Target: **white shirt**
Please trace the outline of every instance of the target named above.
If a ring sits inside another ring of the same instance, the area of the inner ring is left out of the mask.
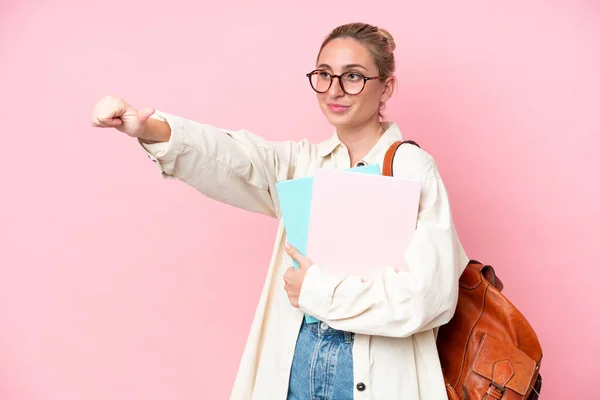
[[[285,400],[296,338],[305,312],[334,328],[355,333],[353,352],[355,385],[354,396],[355,400],[424,399],[438,400],[447,398],[436,345],[437,327],[451,320],[457,303],[459,278],[469,261],[456,234],[447,193],[433,158],[420,148],[408,144],[400,147],[394,160],[394,175],[400,178],[421,180],[422,188],[416,232],[403,257],[409,271],[382,270],[374,280],[366,282],[359,277],[331,276],[315,263],[307,272],[299,298],[299,309],[291,306],[283,285],[283,275],[292,262],[283,247],[286,239],[276,192],[276,182],[314,174],[315,168],[344,169],[351,167],[349,153],[336,134],[322,143],[312,144],[307,141],[268,141],[245,130],[229,131],[157,111],[152,117],[167,120],[172,131],[169,143],[142,144],[150,158],[154,160],[165,178],[179,179],[213,199],[238,207],[278,218],[280,222],[273,256],[240,364],[230,400]],[[392,143],[403,138],[396,123],[388,123],[380,140],[361,161],[365,164],[383,164],[384,153]],[[355,388],[359,382],[366,387],[361,392]]]

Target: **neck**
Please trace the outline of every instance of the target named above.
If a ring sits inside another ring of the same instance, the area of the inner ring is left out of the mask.
[[[341,142],[347,147],[349,154],[352,167],[365,156],[377,142],[383,133],[382,124],[377,118],[368,121],[360,125],[349,127],[338,127],[336,130]]]

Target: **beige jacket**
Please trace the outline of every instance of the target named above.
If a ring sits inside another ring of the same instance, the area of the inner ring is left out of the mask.
[[[363,282],[359,277],[327,275],[316,263],[308,270],[300,295],[300,309],[291,306],[283,286],[283,273],[293,263],[282,247],[286,240],[276,193],[276,182],[313,174],[316,168],[343,169],[351,167],[348,151],[335,133],[330,139],[318,144],[301,141],[270,142],[245,130],[231,131],[210,126],[158,111],[153,117],[166,119],[173,131],[169,142],[142,146],[165,177],[182,180],[210,198],[238,207],[278,218],[280,222],[273,256],[231,395],[230,400],[286,400],[289,375],[296,339],[304,313],[313,316],[335,328],[356,333],[353,350],[355,384],[364,383],[366,390],[354,390],[356,400],[385,400],[446,399],[445,388],[436,346],[436,328],[452,318],[457,301],[459,277],[468,261],[454,228],[448,196],[434,160],[424,151],[413,145],[400,146],[394,162],[394,175],[401,178],[417,179],[422,182],[422,193],[415,237],[404,256],[409,271],[384,270],[372,281]],[[382,164],[385,151],[393,142],[402,138],[397,124],[388,123],[380,140],[361,161],[366,164]]]

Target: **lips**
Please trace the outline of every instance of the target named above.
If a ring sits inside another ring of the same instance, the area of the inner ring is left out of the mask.
[[[337,113],[342,113],[346,111],[351,107],[349,106],[342,105],[340,104],[331,103],[327,105],[330,111]]]

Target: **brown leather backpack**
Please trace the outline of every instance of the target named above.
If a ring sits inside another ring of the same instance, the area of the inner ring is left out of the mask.
[[[511,400],[538,400],[542,382],[539,372],[542,356],[542,350],[536,333],[523,315],[501,292],[503,284],[496,276],[493,268],[471,259],[460,278],[458,304],[453,318],[438,329],[437,346],[446,383],[447,394],[450,400],[490,400],[494,399]],[[400,141],[393,144],[386,152],[382,174],[388,176],[393,176],[392,168],[394,155],[401,144],[408,143],[418,146],[414,141]]]

